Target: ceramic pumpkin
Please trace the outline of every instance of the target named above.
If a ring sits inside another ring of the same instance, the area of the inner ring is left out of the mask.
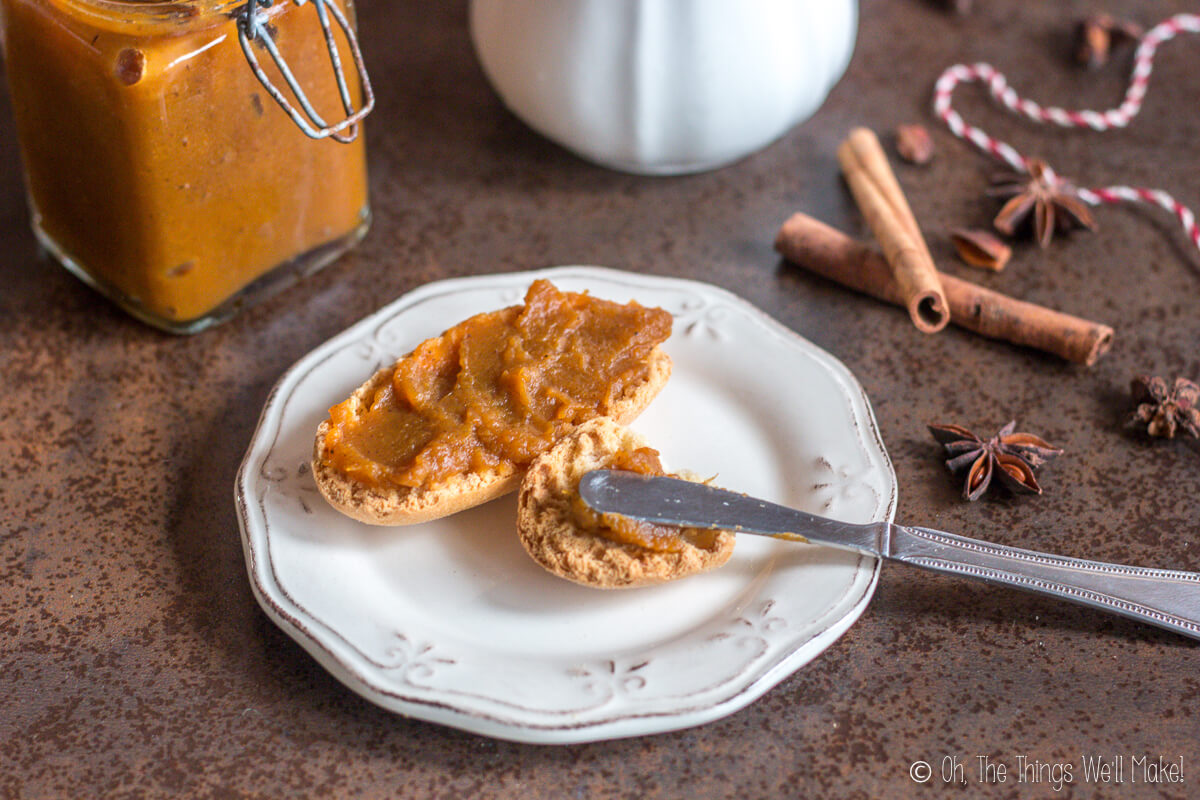
[[[471,34],[484,71],[506,105],[532,128],[588,159],[613,168],[638,173],[667,174],[703,171],[737,159],[761,148],[816,111],[847,66],[853,48],[857,23],[857,0],[472,0],[470,11]]]

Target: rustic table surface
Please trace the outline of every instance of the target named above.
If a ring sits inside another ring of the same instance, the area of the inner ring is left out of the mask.
[[[986,226],[997,205],[981,193],[997,165],[940,128],[929,113],[933,81],[946,65],[988,60],[1035,101],[1107,109],[1123,96],[1131,53],[1121,49],[1107,68],[1089,73],[1070,62],[1072,25],[1092,4],[992,0],[959,17],[936,2],[865,0],[853,63],[817,115],[753,157],[706,175],[651,179],[595,168],[534,134],[501,106],[472,56],[464,3],[365,2],[359,20],[380,103],[368,127],[374,226],[361,246],[321,273],[222,326],[188,339],[165,336],[134,322],[39,253],[29,229],[10,105],[0,104],[0,239],[4,244],[0,315],[0,796],[33,798],[103,796],[270,797],[896,797],[945,790],[957,763],[972,793],[1050,797],[1054,786],[1020,781],[1017,762],[1072,765],[1065,795],[1187,796],[1200,781],[1200,682],[1196,642],[1119,618],[1021,593],[887,565],[864,616],[828,650],[744,710],[698,729],[598,744],[538,747],[488,739],[384,712],[346,689],[264,616],[249,590],[232,496],[233,479],[270,388],[287,367],[319,343],[399,295],[434,279],[580,262],[703,280],[733,290],[843,361],[866,386],[899,480],[899,519],[1029,548],[1122,562],[1200,571],[1200,443],[1148,440],[1125,427],[1133,374],[1200,376],[1200,260],[1173,219],[1157,209],[1100,208],[1098,233],[1069,236],[1043,252],[1023,241],[1006,271],[989,276],[955,262],[946,234],[957,226]],[[771,247],[780,222],[799,209],[860,237],[868,235],[838,175],[834,148],[851,127],[865,124],[885,134],[906,121],[931,127],[938,153],[928,167],[896,167],[942,267],[1020,297],[1113,325],[1113,350],[1089,369],[951,328],[935,336],[918,334],[903,313],[783,264]],[[1159,187],[1200,205],[1199,40],[1185,35],[1161,48],[1144,111],[1127,130],[1103,134],[1042,128],[1006,115],[976,87],[960,88],[955,102],[970,119],[1088,185],[1131,183]],[[963,502],[925,425],[940,420],[991,430],[1013,418],[1067,451],[1043,472],[1045,496]],[[1085,784],[1080,759],[1114,755],[1183,764],[1184,783]],[[1111,1],[1107,9],[1153,23],[1188,3]],[[981,756],[1008,767],[1007,781],[977,772]],[[921,759],[934,769],[928,785],[913,783],[909,766]]]

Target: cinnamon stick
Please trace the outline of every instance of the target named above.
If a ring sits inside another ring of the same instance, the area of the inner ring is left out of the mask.
[[[856,128],[838,148],[837,156],[847,182],[863,215],[883,250],[884,255],[904,299],[903,304],[918,329],[930,333],[942,330],[951,318],[937,270],[909,205],[875,134],[867,128]]]
[[[872,180],[895,214],[905,226],[918,245],[928,255],[928,248],[906,197],[891,167],[886,154],[878,138],[872,130],[859,126],[851,131],[843,145]]]
[[[1041,350],[1075,363],[1091,365],[1110,348],[1114,332],[1110,327],[1017,299],[944,273],[939,276],[947,301],[950,319],[954,324],[987,337]],[[878,251],[860,243],[831,227],[802,213],[796,213],[782,225],[775,242],[776,249],[785,258],[803,268],[855,290],[896,305],[905,306],[905,297],[888,264]]]

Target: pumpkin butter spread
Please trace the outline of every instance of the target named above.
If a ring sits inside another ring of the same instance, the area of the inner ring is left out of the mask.
[[[524,548],[537,564],[560,577],[594,588],[613,589],[652,585],[698,574],[720,567],[732,557],[736,538],[732,532],[690,528],[674,528],[636,521],[621,515],[596,513],[584,504],[578,493],[580,478],[593,469],[623,469],[650,475],[664,473],[657,453],[637,433],[608,417],[599,417],[578,426],[532,462],[523,479],[518,497],[517,532]]]
[[[672,316],[664,310],[602,300],[583,293],[561,292],[546,280],[537,280],[528,289],[524,304],[474,316],[424,342],[394,365],[385,380],[378,375],[346,401],[334,407],[318,435],[318,468],[327,467],[354,484],[384,491],[435,487],[475,474],[521,474],[530,462],[575,426],[595,417],[628,411],[629,396],[649,379],[657,346],[671,334]]]
[[[575,524],[580,531],[620,543],[637,545],[658,552],[675,553],[684,551],[689,545],[708,550],[713,549],[717,531],[662,525],[635,519],[619,514],[597,512],[585,503],[576,490],[571,500],[571,510]],[[650,447],[633,447],[625,446],[613,454],[604,468],[629,471],[646,475],[659,476],[666,475],[657,450]]]

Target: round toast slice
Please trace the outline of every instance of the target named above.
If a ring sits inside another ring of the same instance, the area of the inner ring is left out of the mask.
[[[325,455],[325,441],[330,422],[327,418],[318,428],[314,445],[312,468],[317,487],[328,502],[344,514],[367,524],[390,526],[413,524],[434,520],[478,505],[517,489],[525,473],[524,469],[512,466],[503,469],[457,474],[435,485],[412,488],[396,486],[372,487],[349,478],[328,465]],[[613,401],[610,414],[624,424],[633,421],[649,404],[665,385],[671,374],[671,359],[658,347],[648,357],[649,368],[643,381],[631,384]],[[354,392],[350,399],[352,412],[357,414],[390,378],[393,368],[385,367],[377,372]]]
[[[610,467],[618,452],[646,446],[642,438],[612,419],[600,417],[580,425],[534,461],[522,481],[518,502],[518,532],[523,546],[536,562],[556,575],[587,586],[609,589],[652,585],[708,571],[724,564],[732,555],[736,536],[726,531],[714,532],[709,549],[687,542],[680,552],[661,552],[640,545],[609,540],[581,529],[571,509],[581,477],[590,470]],[[710,534],[696,529],[683,529],[682,534]]]

